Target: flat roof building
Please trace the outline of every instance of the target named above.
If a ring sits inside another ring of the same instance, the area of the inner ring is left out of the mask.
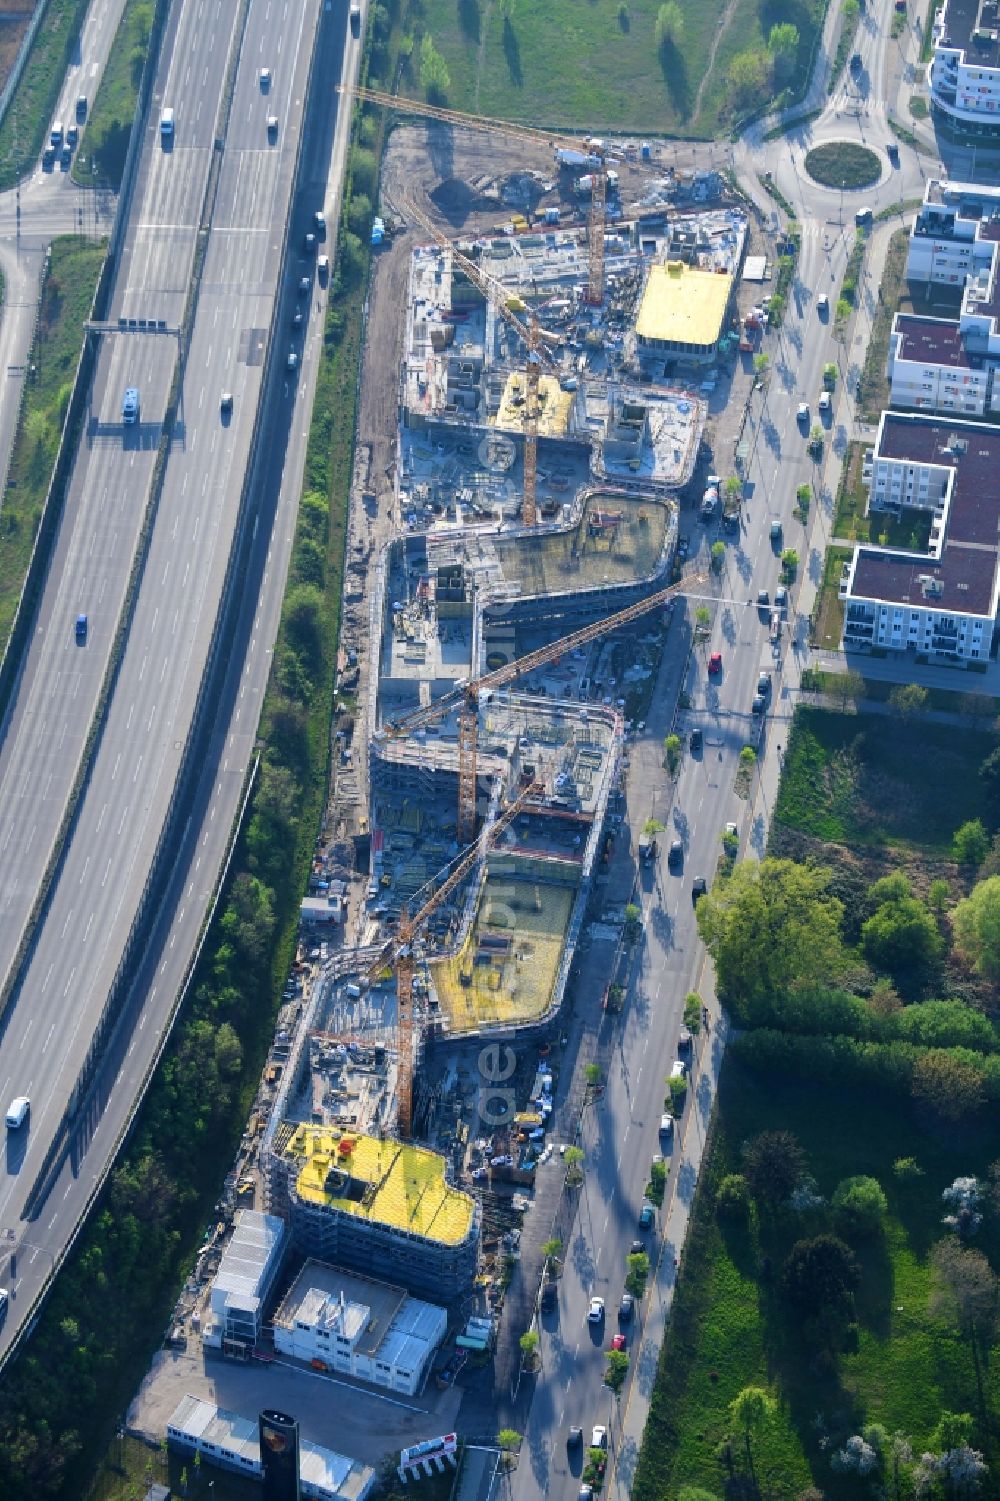
[[[274,1342],[279,1353],[410,1396],[415,1395],[421,1388],[434,1353],[447,1333],[447,1314],[443,1308],[409,1297],[405,1290],[310,1259],[299,1274],[274,1316]]]
[[[678,260],[650,266],[637,315],[635,329],[640,352],[655,352],[699,362],[714,359],[718,342],[724,331],[735,282],[731,274],[689,266]]]
[[[257,1478],[263,1475],[257,1420],[228,1411],[188,1393],[181,1400],[167,1424],[167,1443],[199,1454],[203,1461]],[[371,1467],[303,1439],[300,1443],[300,1480],[302,1496],[320,1501],[364,1501],[375,1484],[376,1474]]]
[[[281,1265],[285,1247],[287,1227],[281,1218],[253,1210],[245,1210],[237,1213],[233,1234],[224,1252],[210,1291],[209,1315],[202,1332],[204,1344],[218,1348],[252,1348],[259,1339],[265,1303]]]
[[[385,1274],[412,1292],[428,1293],[446,1300],[470,1287],[477,1271],[481,1213],[475,1199],[447,1183],[444,1158],[428,1149],[395,1140],[287,1122],[278,1131],[266,1158],[268,1203],[272,1209],[288,1217],[294,1243],[307,1254],[367,1274]]]
[[[934,12],[933,30],[934,53],[929,71],[932,109],[973,134],[996,135],[1000,130],[1000,8],[995,0],[948,0]]]
[[[994,639],[1000,582],[1000,427],[885,411],[867,472],[871,510],[899,517],[906,511],[922,512],[930,523],[929,545],[921,552],[858,545],[844,572],[839,593],[845,603],[844,645],[863,650],[879,647],[920,656],[929,661],[962,665],[989,660]]]

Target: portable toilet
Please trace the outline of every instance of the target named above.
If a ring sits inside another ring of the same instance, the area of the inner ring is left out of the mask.
[[[641,159],[648,162],[651,158],[651,144],[645,141],[640,143],[640,151]]]

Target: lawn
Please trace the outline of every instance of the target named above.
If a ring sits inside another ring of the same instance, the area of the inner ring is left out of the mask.
[[[5,649],[24,580],[48,488],[81,351],[84,322],[89,315],[106,248],[74,237],[61,237],[52,243],[50,265],[42,287],[39,317],[28,365],[38,373],[27,385],[11,459],[7,488],[0,517],[0,657]]]
[[[839,650],[843,633],[844,605],[839,596],[839,584],[843,564],[851,559],[853,554],[850,548],[830,547],[825,554],[823,577],[816,601],[812,639],[814,645],[826,650]]]
[[[727,1478],[719,1447],[732,1437],[736,1471],[743,1470],[742,1448],[727,1410],[744,1385],[764,1385],[778,1400],[777,1416],[755,1443],[756,1495],[789,1501],[812,1483],[833,1501],[864,1494],[856,1476],[835,1473],[830,1456],[861,1425],[875,1421],[908,1434],[918,1455],[926,1447],[942,1409],[980,1414],[975,1365],[969,1346],[929,1318],[927,1249],[943,1235],[941,1192],[957,1175],[981,1174],[1000,1153],[1000,1129],[995,1121],[971,1133],[930,1129],[909,1106],[827,1085],[760,1078],[730,1057],[723,1068],[711,1146],[702,1174],[684,1255],[681,1279],[661,1360],[632,1497],[634,1501],[659,1501],[692,1484],[719,1496]],[[826,1199],[841,1178],[865,1173],[878,1179],[889,1201],[885,1238],[857,1245],[863,1278],[857,1297],[858,1330],[855,1344],[834,1363],[810,1359],[784,1309],[774,1273],[794,1240],[826,1228],[823,1208],[801,1219],[790,1210],[771,1224],[722,1228],[713,1209],[714,1184],[740,1167],[740,1144],[760,1130],[791,1129],[805,1148],[809,1171]],[[981,1443],[995,1434],[1000,1394],[1000,1369],[996,1360],[984,1372],[985,1422],[978,1422]],[[892,1171],[895,1159],[914,1157],[923,1176],[901,1182]],[[984,1253],[996,1251],[985,1228],[975,1242]]]
[[[894,847],[940,854],[949,851],[956,828],[981,814],[981,797],[976,774],[979,765],[1000,742],[995,734],[963,726],[959,733],[952,725],[920,721],[918,734],[882,715],[844,715],[818,708],[799,706],[791,728],[775,815],[776,822],[818,839],[847,846]]]
[[[818,26],[822,24],[825,0],[771,0],[762,8],[757,0],[712,0],[701,6],[682,0],[683,34],[679,46],[656,47],[654,33],[660,0],[553,0],[546,6],[529,6],[522,0],[425,0],[403,91],[419,95],[419,45],[422,34],[430,34],[451,78],[445,94],[449,107],[528,122],[532,125],[624,130],[646,135],[670,134],[711,138],[735,123],[725,75],[735,53],[764,47],[764,28],[790,21],[799,29],[800,40],[792,89],[805,78]]]
[[[878,156],[869,148],[855,143],[840,141],[825,143],[810,150],[804,160],[805,169],[814,181],[830,188],[847,190],[865,187],[877,181],[881,173],[881,164]]]
[[[859,397],[863,415],[867,421],[877,421],[879,413],[889,405],[889,387],[886,372],[889,338],[894,317],[906,287],[905,277],[909,239],[909,229],[901,228],[892,235],[887,251],[881,286],[881,294],[874,317],[871,336],[859,385]]]
[[[90,101],[90,111],[72,171],[75,181],[86,186],[93,184],[92,163],[101,179],[107,180],[116,192],[120,187],[154,15],[154,0],[128,0],[114,40],[95,100]]]
[[[834,525],[834,537],[851,542],[876,542],[885,546],[923,552],[928,547],[931,521],[928,513],[912,510],[904,513],[899,520],[885,513],[865,514],[869,495],[861,480],[863,456],[868,444],[857,441],[848,445],[840,487],[838,491]]]

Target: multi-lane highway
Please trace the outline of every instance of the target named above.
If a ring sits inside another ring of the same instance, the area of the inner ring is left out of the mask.
[[[293,248],[285,267],[284,242],[316,26],[325,71],[345,69],[346,14],[286,0],[252,0],[239,33],[237,0],[184,0],[164,46],[112,316],[180,321],[213,155],[219,158],[218,181],[178,415],[128,641],[77,823],[0,1048],[0,1090],[32,1096],[31,1134],[10,1148],[0,1182],[0,1224],[22,1246],[14,1306],[3,1337],[8,1344],[80,1214],[118,1136],[169,1016],[221,863],[256,729],[280,602],[297,497],[319,319],[307,319],[305,340],[292,329],[292,309],[322,304],[313,271]],[[113,333],[103,349],[91,423],[74,482],[60,543],[4,756],[24,745],[17,791],[0,797],[27,849],[46,840],[44,793],[57,813],[62,760],[77,757],[113,633],[176,357],[176,342],[163,334]],[[194,805],[186,836],[197,848],[177,851],[176,873],[190,894],[167,908],[163,955],[148,991],[139,997],[117,1084],[89,1124],[82,1160],[80,1139],[30,1227],[20,1223],[25,1198],[65,1109],[127,940],[162,831],[216,624],[220,595],[233,544],[258,402],[264,396],[270,433],[255,475],[258,510],[244,528],[263,598],[254,630],[256,596],[250,581],[241,602],[249,621],[230,663],[237,680],[206,765],[213,793]],[[317,187],[308,214],[323,205],[337,110],[325,104],[325,160],[308,153],[304,173]],[[126,384],[140,386],[144,419],[135,437],[120,427],[120,396]],[[6,893],[5,936],[16,931],[15,905],[31,901],[29,878]],[[164,151],[157,130],[161,108],[175,109],[175,138]],[[88,645],[77,647],[71,624],[80,610],[90,615]],[[238,57],[231,110],[221,108],[227,68]],[[306,274],[313,291],[299,300],[293,284]],[[125,564],[112,573],[107,556],[117,548]],[[48,759],[40,779],[30,751]],[[293,343],[301,364],[285,369]],[[232,412],[222,411],[223,392],[232,393]],[[273,358],[264,363],[274,319]]]

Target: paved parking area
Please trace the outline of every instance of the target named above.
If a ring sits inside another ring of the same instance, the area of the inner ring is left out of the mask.
[[[163,1440],[169,1418],[186,1392],[252,1418],[264,1407],[273,1407],[298,1417],[302,1437],[375,1467],[391,1452],[433,1436],[454,1431],[461,1394],[454,1390],[441,1392],[431,1383],[423,1395],[407,1399],[357,1386],[279,1360],[269,1364],[232,1362],[197,1349],[192,1352],[163,1351],[156,1357],[129,1411],[127,1429],[137,1435]]]

